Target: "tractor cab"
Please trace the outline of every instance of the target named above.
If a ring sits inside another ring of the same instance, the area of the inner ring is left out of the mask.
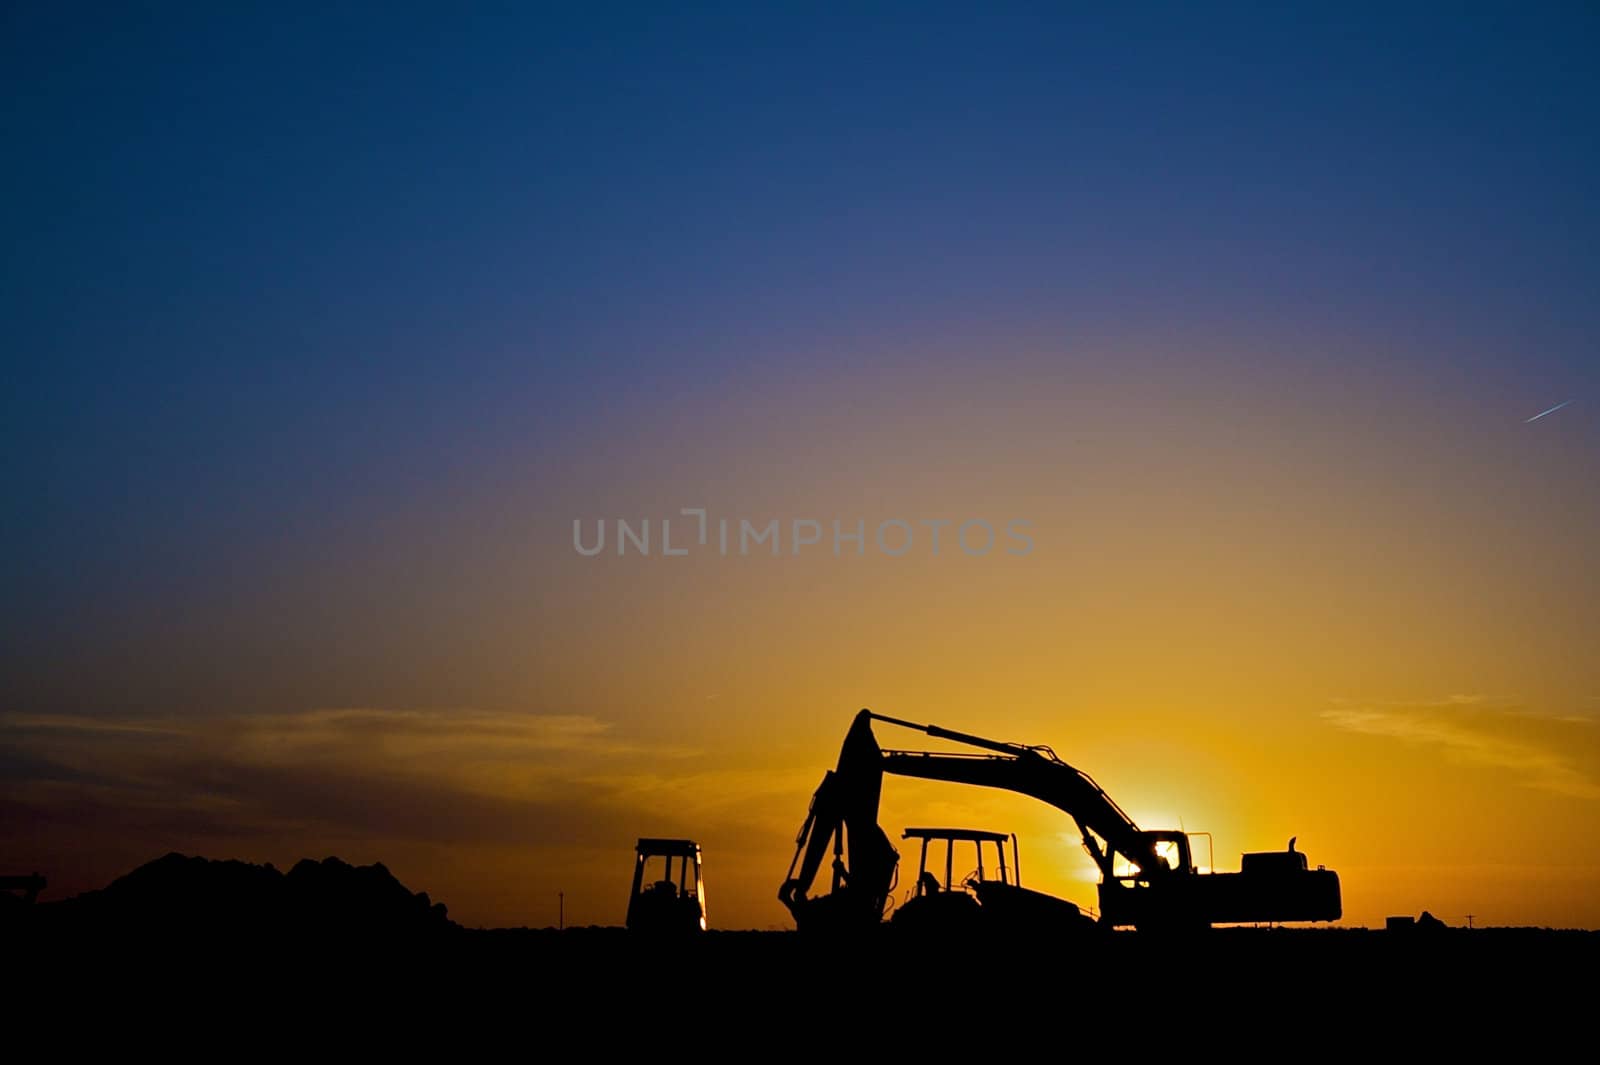
[[[648,932],[700,932],[708,929],[700,845],[692,840],[642,838],[637,841],[634,873],[626,920],[628,930]]]
[[[985,884],[1016,885],[1016,846],[1014,836],[1005,833],[955,828],[907,828],[902,839],[921,840],[917,879],[907,897],[891,919],[897,926],[957,928],[975,925],[981,918],[980,892]],[[1005,848],[1007,841],[1012,844],[1012,865],[1007,867]],[[992,847],[992,861],[985,866],[985,846]],[[941,869],[939,847],[940,843],[944,844]],[[930,849],[935,863],[930,869]],[[956,877],[957,868],[964,874]]]
[[[1021,887],[1017,837],[1013,834],[956,828],[908,828],[902,838],[922,841],[917,881],[906,899],[894,912],[890,923],[905,929],[963,933],[1080,934],[1093,929],[1095,923],[1070,901]],[[941,869],[939,844],[944,843]],[[954,875],[957,869],[967,870],[960,877]],[[1010,847],[1010,865],[1007,861],[1007,843]]]
[[[987,880],[996,880],[1002,883],[1015,883],[1016,843],[1014,835],[978,830],[946,828],[907,828],[902,839],[917,839],[921,840],[919,873],[912,897],[922,897],[934,893],[963,891]],[[937,865],[931,871],[928,866],[930,844],[944,843],[943,881],[939,880]],[[976,866],[969,869],[965,857],[959,867],[970,870],[957,881],[954,876],[958,843],[972,845],[970,852],[966,847],[959,848],[963,854],[970,854]],[[984,860],[985,844],[992,845],[994,860],[986,869]],[[1013,866],[1007,869],[1005,845],[1009,842],[1012,847]]]

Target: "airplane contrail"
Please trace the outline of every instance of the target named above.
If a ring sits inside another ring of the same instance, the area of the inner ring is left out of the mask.
[[[1561,409],[1570,404],[1573,400],[1567,400],[1525,420],[1525,424],[1538,420]]]

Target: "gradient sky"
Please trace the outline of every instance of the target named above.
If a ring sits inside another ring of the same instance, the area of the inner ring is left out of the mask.
[[[1144,6],[918,5],[687,6],[10,4],[0,14],[6,521],[0,527],[0,862],[51,877],[50,898],[95,885],[169,850],[288,864],[305,855],[382,861],[469,924],[551,924],[558,889],[573,923],[621,921],[635,836],[692,835],[705,845],[713,925],[787,927],[775,895],[810,795],[858,707],[1043,744],[1092,773],[1142,825],[1213,831],[1219,868],[1288,840],[1342,874],[1348,924],[1428,909],[1452,922],[1600,926],[1600,548],[1595,482],[1600,374],[1600,15],[1584,5]],[[578,556],[571,523],[669,517],[696,505],[731,519],[1030,521],[1031,554],[734,557]],[[1092,905],[1092,871],[1065,817],[1025,799],[891,779],[883,825],[948,822],[1020,832],[1024,882]]]

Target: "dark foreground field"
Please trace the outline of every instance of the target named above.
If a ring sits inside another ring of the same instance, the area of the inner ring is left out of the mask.
[[[645,940],[618,929],[453,931],[440,937],[296,936],[267,938],[245,929],[202,935],[147,932],[29,937],[7,955],[18,1002],[100,1018],[126,1013],[141,1019],[256,1032],[265,1040],[396,1039],[423,1032],[481,1031],[629,1047],[669,1039],[810,1044],[818,1039],[876,1050],[900,1033],[922,1045],[978,1039],[1000,1051],[1012,1038],[1122,1046],[1131,1037],[1214,1048],[1256,1043],[1275,1033],[1378,1045],[1396,1037],[1455,1047],[1479,1038],[1515,1041],[1525,1052],[1588,1036],[1600,963],[1600,937],[1593,933],[1532,930],[1449,931],[1426,942],[1361,930],[1221,929],[1187,940],[1155,940],[1124,932],[1099,941],[903,942],[889,935],[823,944],[782,932],[712,932],[686,941]]]
[[[72,1007],[155,1002],[171,1012],[205,1007],[208,1014],[285,1024],[315,1016],[338,1023],[494,1023],[525,1022],[621,1039],[646,1017],[784,1032],[870,1017],[892,1024],[1014,1031],[1018,1025],[1059,1036],[1086,1026],[1139,1024],[1162,1042],[1207,1030],[1211,1040],[1245,1038],[1259,1024],[1304,1024],[1321,1031],[1392,1024],[1456,1035],[1491,1029],[1538,1039],[1558,1027],[1587,1024],[1600,974],[1600,933],[1530,929],[1418,929],[1405,933],[1351,929],[1230,928],[1175,939],[1122,932],[1058,939],[1045,936],[909,937],[891,929],[831,942],[784,932],[713,932],[680,938],[648,938],[611,928],[470,930],[451,923],[443,907],[404,888],[380,866],[356,868],[335,861],[303,863],[287,874],[261,867],[168,856],[95,893],[59,902],[8,906],[0,919],[12,988],[44,1002]]]

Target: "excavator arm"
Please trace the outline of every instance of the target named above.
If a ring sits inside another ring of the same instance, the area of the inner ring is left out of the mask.
[[[885,771],[899,775],[1002,789],[1036,797],[1069,813],[1077,824],[1085,848],[1105,876],[1111,876],[1115,857],[1120,854],[1142,870],[1165,871],[1164,860],[1156,855],[1152,841],[1139,837],[1137,827],[1109,816],[1109,798],[1090,790],[1096,787],[1088,778],[1075,779],[1058,774],[1054,763],[1035,764],[1036,755],[999,756],[967,755],[892,750],[884,752]]]

